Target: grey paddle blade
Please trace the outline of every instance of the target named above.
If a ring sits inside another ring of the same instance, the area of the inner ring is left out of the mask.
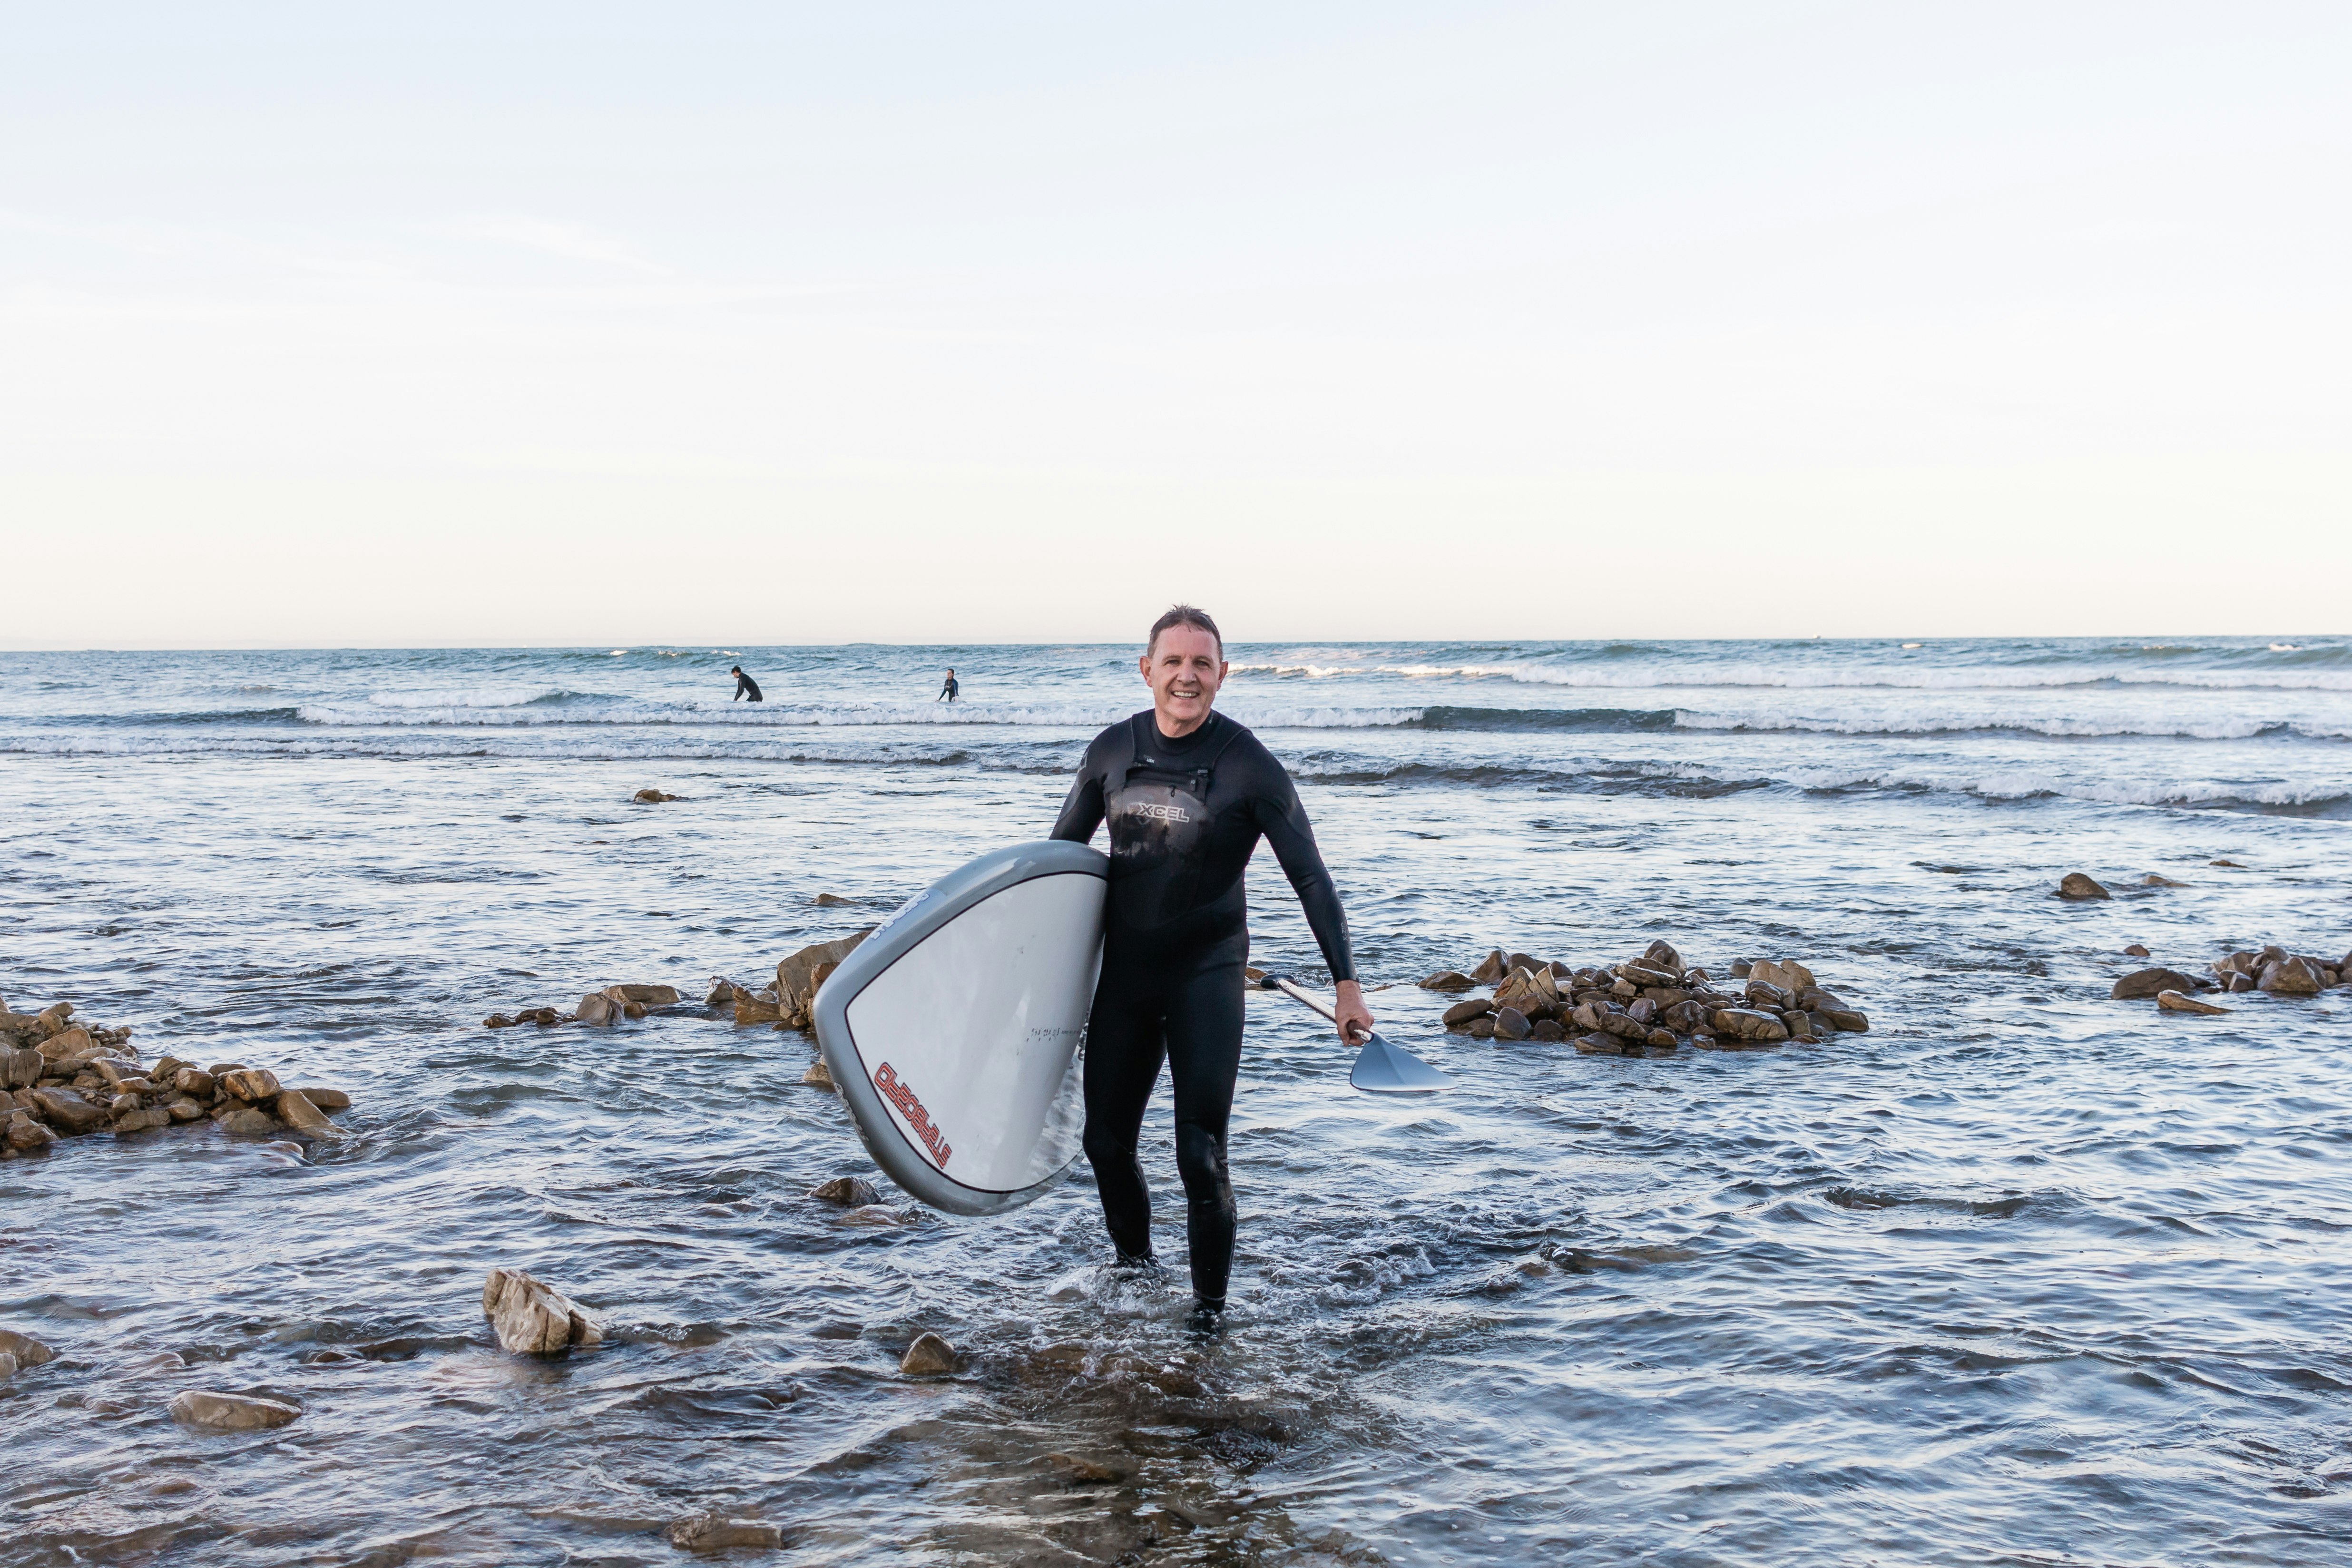
[[[1394,1047],[1375,1031],[1360,1048],[1349,1078],[1350,1087],[1360,1091],[1383,1094],[1415,1094],[1439,1092],[1450,1087],[1451,1079],[1446,1074],[1410,1053]]]

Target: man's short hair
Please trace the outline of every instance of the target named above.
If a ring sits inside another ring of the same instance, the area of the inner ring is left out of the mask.
[[[1189,605],[1177,604],[1160,616],[1152,625],[1147,645],[1147,656],[1155,649],[1158,637],[1165,631],[1178,626],[1188,626],[1205,631],[1216,640],[1219,658],[1223,659],[1222,634],[1213,619],[1203,610]]]

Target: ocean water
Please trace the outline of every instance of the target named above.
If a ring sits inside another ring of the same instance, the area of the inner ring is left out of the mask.
[[[1321,1022],[1279,996],[1255,996],[1231,1150],[1244,1222],[1231,1321],[1209,1336],[1185,1327],[1181,1218],[1164,1099],[1145,1130],[1167,1276],[1113,1280],[1086,1170],[1010,1218],[855,1226],[803,1194],[824,1178],[871,1172],[835,1099],[799,1085],[811,1042],[686,1011],[611,1030],[483,1030],[482,1016],[625,981],[757,980],[799,944],[856,930],[974,852],[1045,831],[1086,739],[1143,701],[1126,647],[723,648],[0,655],[0,998],[133,1026],[144,1054],[252,1062],[353,1093],[346,1139],[309,1148],[190,1129],[80,1139],[0,1167],[0,1322],[50,1342],[59,1359],[0,1384],[0,1563],[630,1563],[676,1561],[664,1529],[699,1510],[776,1523],[791,1563],[2342,1563],[2352,1536],[2352,990],[2186,1019],[2105,998],[2133,942],[2179,968],[2267,941],[2332,956],[2352,947],[2352,641],[2286,635],[2254,639],[1241,646],[1223,702],[1293,768],[1342,890],[1383,1028],[1457,1077],[1433,1101],[1358,1097]],[[1503,946],[1580,963],[1620,960],[1663,935],[1697,963],[1792,955],[1872,1015],[1873,1030],[1807,1047],[1627,1060],[1444,1036],[1419,976]],[[546,1363],[499,1352],[478,1304],[486,1269],[540,1272],[612,1324],[604,1349]],[[277,1392],[305,1410],[278,1432],[203,1436],[163,1414],[185,1387]],[[1306,926],[1268,857],[1251,872],[1255,952],[1320,979]],[[898,1354],[929,1329],[963,1353],[952,1379],[902,1379]],[[2116,890],[2091,905],[2050,896],[2071,869]],[[737,661],[770,700],[729,704]],[[929,700],[952,663],[967,700]]]

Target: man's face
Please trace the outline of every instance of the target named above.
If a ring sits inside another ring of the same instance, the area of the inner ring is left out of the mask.
[[[1141,670],[1153,693],[1154,708],[1168,733],[1182,733],[1199,725],[1208,715],[1228,670],[1215,637],[1197,626],[1180,625],[1162,631],[1152,648],[1140,660]]]

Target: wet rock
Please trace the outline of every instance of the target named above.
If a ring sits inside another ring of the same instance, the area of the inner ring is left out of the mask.
[[[1787,1039],[1789,1032],[1784,1023],[1766,1012],[1751,1009],[1728,1008],[1717,1011],[1711,1021],[1717,1036],[1728,1036],[1738,1041],[1769,1042]]]
[[[1866,1033],[1871,1027],[1866,1015],[1859,1010],[1841,1008],[1824,1009],[1826,1016],[1836,1028],[1843,1032]]]
[[[1759,960],[1750,965],[1748,977],[1751,982],[1769,984],[1792,996],[1805,989],[1814,987],[1817,983],[1813,974],[1804,964],[1791,960]]]
[[[1557,1042],[1567,1038],[1567,1031],[1557,1019],[1548,1017],[1534,1022],[1531,1026],[1529,1037],[1536,1041],[1549,1043]]]
[[[914,1340],[902,1357],[899,1371],[908,1375],[936,1375],[954,1372],[960,1363],[957,1353],[951,1345],[935,1332],[924,1332]]]
[[[2127,946],[2122,951],[2126,956],[2144,957],[2151,956],[2149,950],[2143,945],[2135,943]]]
[[[48,1345],[28,1335],[14,1331],[0,1329],[0,1352],[13,1355],[20,1370],[47,1363],[54,1359],[55,1352]]]
[[[186,1425],[224,1431],[247,1431],[280,1427],[299,1418],[302,1412],[296,1405],[274,1399],[257,1398],[218,1392],[190,1390],[173,1396],[167,1408],[175,1420]]]
[[[1470,976],[1449,969],[1436,972],[1417,983],[1422,988],[1443,992],[1459,992],[1475,988],[1478,983]]]
[[[87,1132],[104,1123],[108,1115],[106,1110],[84,1098],[82,1094],[71,1089],[37,1089],[31,1091],[40,1116],[53,1128],[68,1134]]]
[[[879,1194],[872,1184],[861,1178],[850,1176],[839,1176],[827,1181],[812,1189],[808,1195],[816,1200],[845,1207],[861,1207],[879,1203]]]
[[[2263,970],[2259,983],[2261,990],[2273,995],[2289,996],[2315,995],[2324,988],[2317,967],[2300,956],[2272,962]]]
[[[234,1135],[253,1136],[273,1134],[283,1130],[278,1121],[268,1111],[255,1106],[230,1110],[226,1115],[218,1118],[218,1124],[224,1131]]]
[[[851,904],[854,900],[849,898],[826,892],[819,892],[811,901],[817,907],[840,907]]]
[[[1664,971],[1639,962],[1618,965],[1614,972],[1621,980],[1630,982],[1638,989],[1643,987],[1670,987],[1677,984],[1680,979],[1680,971]]]
[[[656,788],[640,789],[632,798],[634,802],[647,804],[665,804],[679,800],[685,797],[666,793]]]
[[[777,1548],[782,1546],[782,1531],[778,1526],[756,1521],[725,1518],[716,1513],[705,1512],[688,1516],[670,1524],[666,1536],[672,1546],[698,1553],[748,1548]]]
[[[1531,1025],[1526,1015],[1515,1006],[1497,1007],[1494,1020],[1494,1037],[1501,1040],[1515,1041],[1527,1038],[1531,1031]]]
[[[2229,978],[2227,989],[2232,993],[2240,994],[2251,992],[2257,988],[2255,978],[2251,974],[2241,972],[2231,973]]]
[[[2142,886],[2151,888],[2180,888],[2188,885],[2151,872],[2142,879]]]
[[[2209,861],[2209,866],[2219,868],[2231,869],[2242,869],[2246,868],[2235,861],[2224,858],[2219,858]]]
[[[269,1069],[247,1068],[216,1076],[220,1088],[231,1096],[249,1103],[261,1103],[273,1100],[280,1090],[280,1084]]]
[[[1493,1016],[1481,1016],[1471,1020],[1465,1031],[1473,1039],[1490,1039],[1494,1037],[1496,1026]]]
[[[782,1021],[782,1013],[774,1002],[760,998],[756,994],[739,989],[733,994],[733,1021],[736,1026],[776,1025]]]
[[[803,1086],[818,1088],[830,1091],[837,1090],[837,1087],[825,1060],[821,1057],[812,1062],[803,1074],[801,1081]]]
[[[1044,1457],[1040,1463],[1057,1468],[1072,1484],[1091,1485],[1106,1484],[1119,1479],[1119,1472],[1103,1465],[1080,1458],[1066,1453],[1053,1453]]]
[[[19,1154],[35,1154],[45,1152],[57,1140],[57,1134],[28,1113],[19,1110],[12,1113],[5,1132],[5,1145]]]
[[[37,1029],[45,1036],[53,1036],[65,1030],[75,1009],[71,1002],[60,1002],[45,1008],[35,1016]]]
[[[2075,900],[2107,900],[2113,896],[2105,887],[2085,874],[2076,872],[2068,874],[2062,879],[2056,896],[2062,899]]]
[[[2168,989],[2158,994],[2157,1000],[2159,1009],[2164,1011],[2202,1015],[2226,1014],[2234,1010],[2205,1002],[2178,990]]]
[[[212,1073],[192,1067],[184,1067],[173,1076],[172,1086],[178,1093],[200,1100],[208,1100],[215,1094],[216,1081]]]
[[[775,995],[782,1021],[791,1027],[804,1028],[811,1026],[810,1007],[824,978],[865,940],[874,928],[868,927],[846,937],[831,942],[813,944],[781,961],[776,967]]]
[[[118,1134],[127,1134],[153,1130],[170,1124],[173,1119],[167,1110],[157,1108],[135,1108],[115,1114],[111,1129]]]
[[[618,1004],[641,1004],[649,1007],[675,1005],[680,1001],[679,994],[672,986],[634,983],[609,985],[604,989],[603,994]]]
[[[319,1087],[303,1087],[299,1091],[319,1110],[331,1113],[347,1110],[352,1105],[351,1096],[345,1091],[337,1089]]]
[[[555,1007],[549,1006],[536,1009],[528,1015],[529,1021],[540,1027],[551,1027],[562,1022],[562,1016]]]
[[[2117,980],[2111,990],[2111,999],[2138,999],[2153,996],[2168,990],[2192,994],[2200,988],[2192,977],[2171,969],[2158,967],[2137,971]]]
[[[166,1102],[163,1108],[173,1121],[187,1122],[202,1119],[206,1111],[202,1104],[191,1097],[181,1095],[174,1097]]]
[[[1793,993],[1779,985],[1758,979],[1752,979],[1746,990],[1746,999],[1749,1005],[1775,1011],[1782,1010],[1794,1004],[1796,998]]]
[[[482,1295],[483,1310],[494,1327],[501,1348],[510,1352],[546,1355],[602,1342],[602,1327],[555,1288],[522,1271],[494,1268],[488,1275]]]
[[[1465,1028],[1475,1019],[1491,1015],[1496,1009],[1493,1002],[1485,998],[1472,998],[1454,1005],[1446,1009],[1443,1016],[1445,1028],[1457,1030]]]
[[[1658,1053],[1670,1052],[1677,1046],[1676,1037],[1671,1032],[1661,1028],[1653,1028],[1645,1035],[1643,1042],[1651,1051]]]
[[[1650,1031],[1646,1026],[1637,1021],[1627,1013],[1609,1013],[1599,1016],[1599,1027],[1601,1031],[1628,1041],[1640,1041],[1645,1039]]]
[[[623,1016],[622,1006],[602,993],[591,993],[582,998],[574,1016],[577,1022],[590,1026],[611,1026],[618,1023]]]
[[[1655,968],[1679,975],[1685,966],[1678,951],[1670,943],[1661,939],[1650,943],[1642,956],[1643,962]]]
[[[1660,1010],[1655,1003],[1646,997],[1637,999],[1626,1006],[1627,1016],[1638,1022],[1647,1025],[1656,1019]]]
[[[323,1112],[301,1090],[282,1089],[275,1100],[276,1115],[294,1131],[318,1136],[332,1137],[340,1135],[340,1131]]]
[[[729,1005],[733,1001],[738,994],[737,987],[730,981],[722,977],[713,977],[711,987],[705,999],[705,1006],[715,1007]]]
[[[852,1208],[841,1217],[844,1225],[875,1227],[888,1227],[899,1225],[903,1217],[897,1209],[887,1204],[877,1203]]]
[[[1660,1016],[1660,1022],[1666,1027],[1679,1034],[1691,1034],[1707,1023],[1709,1010],[1696,1000],[1685,1000],[1665,1008]]]
[[[1496,988],[1493,999],[1497,1013],[1506,1008],[1516,1008],[1523,1012],[1540,1005],[1544,999],[1537,990],[1532,972],[1523,967],[1514,967]]]
[[[1474,983],[1481,984],[1493,984],[1500,982],[1507,974],[1510,966],[1507,955],[1498,949],[1492,952],[1472,973]]]
[[[29,1088],[38,1083],[47,1059],[37,1050],[27,1048],[0,1048],[0,1086],[10,1089]]]
[[[1612,1036],[1595,1033],[1577,1037],[1573,1042],[1574,1047],[1580,1054],[1612,1056],[1622,1056],[1623,1051],[1622,1043]]]
[[[96,1043],[84,1029],[69,1028],[43,1036],[36,1048],[40,1056],[52,1060],[66,1060],[93,1048]]]

